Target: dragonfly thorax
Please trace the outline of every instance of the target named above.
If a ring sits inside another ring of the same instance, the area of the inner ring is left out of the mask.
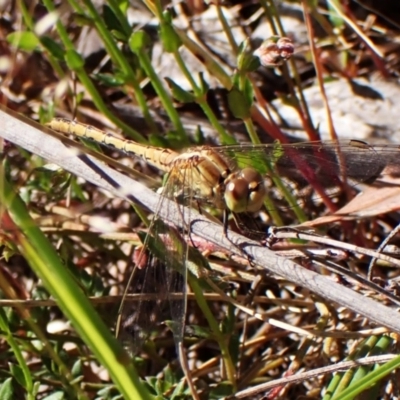
[[[225,205],[224,203],[225,181],[231,173],[230,167],[227,161],[220,155],[211,148],[207,147],[202,148],[186,152],[179,155],[174,161],[174,170],[180,170],[180,175],[179,180],[196,192],[196,196],[206,199],[217,207],[222,209]]]
[[[229,175],[225,181],[225,187],[224,198],[226,205],[231,211],[236,213],[249,212],[255,212],[261,209],[266,193],[266,190],[262,176],[255,169],[248,167]]]

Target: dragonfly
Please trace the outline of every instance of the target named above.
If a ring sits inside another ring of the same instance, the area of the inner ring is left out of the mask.
[[[389,165],[398,164],[400,149],[390,145],[372,145],[355,140],[339,142],[303,142],[291,144],[243,144],[223,146],[195,146],[180,153],[170,149],[154,147],[119,138],[94,127],[66,119],[56,118],[47,124],[52,130],[94,141],[130,155],[139,157],[168,175],[161,195],[175,201],[167,204],[175,204],[184,220],[191,220],[185,205],[197,208],[202,204],[224,211],[225,222],[228,214],[238,215],[257,212],[264,207],[271,208],[271,200],[279,205],[286,204],[286,209],[311,207],[310,203],[320,208],[323,203],[327,209],[334,207],[333,196],[337,199],[348,192],[349,186],[354,192],[358,185],[376,180]],[[137,289],[144,293],[152,287],[152,292],[160,290],[157,296],[160,301],[169,296],[170,311],[173,321],[172,330],[177,347],[183,340],[186,310],[187,268],[189,261],[189,245],[180,237],[177,229],[159,223],[156,211],[144,245],[152,243],[151,249],[159,263],[168,267],[157,274],[151,260],[143,269],[144,279],[135,279]],[[132,341],[140,343],[146,338],[146,320],[155,323],[160,314],[152,310],[153,304],[143,299],[136,310],[128,309],[123,325],[125,332],[134,337]],[[178,293],[183,295],[177,300],[171,296]],[[297,193],[294,202],[291,192]],[[223,227],[227,235],[227,223]],[[162,199],[158,208],[163,207]]]

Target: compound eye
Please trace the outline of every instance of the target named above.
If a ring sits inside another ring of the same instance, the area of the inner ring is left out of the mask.
[[[260,209],[264,200],[266,192],[264,182],[261,175],[254,168],[245,168],[236,175],[237,177],[230,178],[226,185],[224,197],[227,207],[232,211],[236,213],[247,212],[255,212]]]
[[[240,171],[240,177],[242,178],[250,184],[253,182],[255,182],[259,183],[263,181],[263,179],[261,175],[258,171],[253,168],[249,167],[246,167]]]
[[[264,201],[266,195],[266,191],[265,187],[264,182],[254,182],[252,183],[254,184],[249,186],[249,191],[250,191],[248,200],[247,211],[251,212],[255,212],[260,210]]]
[[[224,196],[227,207],[233,212],[238,213],[245,212],[247,208],[248,194],[249,189],[246,181],[242,178],[234,178],[229,181],[226,186]]]
[[[266,191],[263,178],[261,174],[253,168],[247,167],[241,171],[240,175],[247,183],[248,191],[248,195],[246,211],[255,212],[259,210],[262,206],[266,193]]]

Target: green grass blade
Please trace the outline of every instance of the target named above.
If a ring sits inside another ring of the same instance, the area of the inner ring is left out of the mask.
[[[56,252],[47,239],[31,218],[23,202],[14,192],[10,184],[4,179],[3,184],[3,190],[0,194],[0,200],[14,222],[21,229],[15,236],[20,250],[32,268],[42,281],[47,289],[56,299],[61,309],[71,321],[78,333],[87,344],[99,360],[109,371],[113,380],[126,399],[151,398],[145,390],[139,380],[132,363],[127,354],[113,336],[75,282],[72,276],[61,262]]]

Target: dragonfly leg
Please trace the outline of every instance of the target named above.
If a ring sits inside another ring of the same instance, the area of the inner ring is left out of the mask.
[[[188,230],[189,241],[190,240],[192,247],[197,249],[198,247],[194,242],[192,238],[192,235],[190,227]],[[195,201],[196,202],[197,210],[201,216],[202,215],[203,215],[201,207],[199,202],[197,198]]]
[[[225,208],[223,212],[223,231],[224,235],[228,240],[228,226],[229,214],[230,212],[228,208]]]

